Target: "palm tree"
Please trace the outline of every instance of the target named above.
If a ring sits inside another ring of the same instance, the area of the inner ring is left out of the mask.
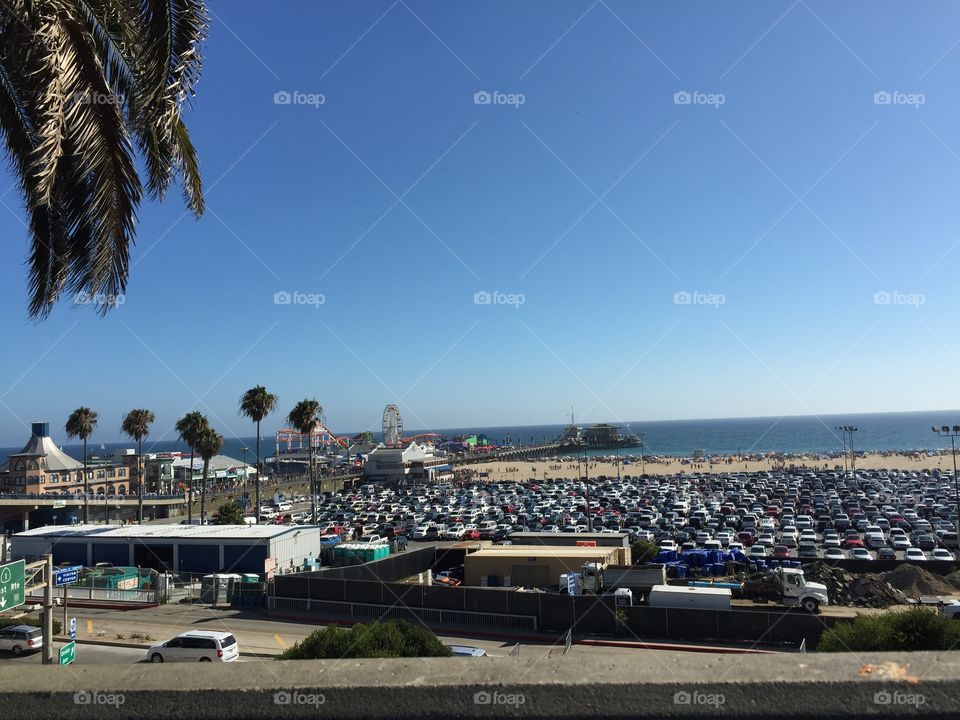
[[[187,444],[190,449],[189,479],[187,491],[188,522],[192,523],[193,503],[194,454],[200,434],[210,426],[207,419],[201,412],[195,411],[185,415],[176,423],[175,428],[179,434],[181,440]]]
[[[201,492],[200,521],[202,525],[205,520],[205,506],[208,476],[209,464],[213,456],[219,453],[223,446],[224,438],[213,429],[209,427],[205,427],[200,432],[196,440],[197,446],[197,451],[203,460],[203,471]]]
[[[141,408],[132,410],[123,418],[121,429],[123,433],[137,441],[137,485],[138,507],[137,519],[142,525],[143,519],[143,484],[142,449],[142,440],[148,436],[150,426],[155,420],[155,415],[151,410]]]
[[[195,216],[203,214],[204,204],[198,160],[182,115],[183,105],[191,103],[202,65],[200,47],[209,26],[205,0],[3,0],[0,11],[0,38],[4,49],[0,64],[0,133],[27,212],[31,249],[29,257],[29,313],[35,320],[46,316],[62,292],[102,294],[108,299],[99,307],[102,313],[113,307],[126,286],[138,207],[145,189],[151,199],[162,199],[177,175],[182,181],[185,203]],[[141,181],[138,165],[141,161],[145,178]]]
[[[288,415],[288,422],[303,435],[307,435],[308,441],[309,465],[311,496],[312,524],[317,525],[317,510],[316,487],[312,434],[316,427],[320,423],[323,412],[323,408],[316,399],[304,399],[298,403]]]
[[[87,474],[87,441],[97,424],[98,414],[94,411],[86,407],[80,407],[73,411],[65,425],[65,432],[70,438],[79,437],[83,442],[83,477],[84,499],[84,524],[89,524],[89,500],[88,496],[89,490]]]
[[[255,481],[255,515],[259,524],[261,497],[261,477],[262,469],[261,465],[260,446],[261,435],[260,430],[261,421],[268,415],[276,410],[278,405],[278,397],[268,392],[264,386],[258,385],[245,392],[240,400],[240,413],[255,422],[257,435],[256,444],[257,471]]]

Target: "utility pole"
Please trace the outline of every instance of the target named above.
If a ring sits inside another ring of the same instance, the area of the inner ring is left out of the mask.
[[[953,479],[954,483],[956,512],[955,523],[958,536],[960,538],[960,482],[958,482],[956,459],[956,445],[955,440],[960,434],[960,426],[956,425],[952,426],[953,427],[944,425],[939,428],[933,426],[932,431],[943,437],[950,437],[953,463]]]
[[[49,665],[54,663],[53,632],[53,611],[54,607],[53,592],[53,554],[45,554],[44,581],[44,602],[43,625],[42,631],[43,635],[43,649],[42,664]]]

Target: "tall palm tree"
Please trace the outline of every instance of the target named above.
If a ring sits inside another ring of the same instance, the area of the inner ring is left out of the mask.
[[[191,103],[202,65],[200,46],[210,25],[204,0],[5,0],[0,3],[0,41],[5,49],[0,60],[0,134],[20,189],[28,221],[31,250],[29,257],[29,313],[35,320],[46,316],[62,292],[102,294],[108,299],[100,307],[101,313],[111,309],[126,286],[138,207],[145,189],[149,198],[161,200],[177,175],[181,179],[185,203],[195,216],[203,214],[204,202],[197,156],[182,118],[183,105]],[[137,165],[142,162],[143,182]]]
[[[307,435],[308,441],[309,465],[311,496],[312,524],[317,525],[317,509],[316,486],[312,433],[320,422],[323,415],[323,408],[316,399],[304,399],[298,403],[288,415],[288,422],[303,435]]]
[[[189,479],[186,493],[188,512],[188,522],[192,523],[193,484],[194,472],[193,465],[195,452],[200,434],[209,427],[208,419],[202,414],[196,410],[185,415],[176,423],[175,428],[179,434],[181,440],[187,444],[190,449]]]
[[[89,488],[87,474],[87,441],[96,426],[98,419],[98,413],[86,407],[80,407],[73,411],[66,422],[65,427],[66,434],[71,438],[78,437],[83,440],[83,477],[84,499],[84,524],[89,524]]]
[[[155,421],[155,415],[151,410],[141,408],[132,410],[125,416],[122,422],[121,431],[137,442],[137,486],[138,506],[137,521],[142,524],[143,520],[143,489],[142,442],[149,434],[150,425]]]
[[[201,492],[200,519],[201,525],[205,520],[205,506],[208,476],[209,464],[212,457],[219,453],[223,446],[224,438],[212,428],[206,426],[200,432],[197,438],[197,451],[203,460],[203,470]]]
[[[261,477],[262,471],[260,449],[261,434],[260,430],[261,422],[265,417],[276,410],[278,405],[278,397],[268,392],[264,386],[258,385],[245,392],[240,400],[240,413],[255,422],[257,435],[256,440],[256,447],[257,469],[255,481],[255,515],[259,524],[261,498]]]

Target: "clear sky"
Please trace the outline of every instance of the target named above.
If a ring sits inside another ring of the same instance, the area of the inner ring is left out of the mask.
[[[199,408],[227,435],[251,433],[235,409],[241,391],[260,382],[280,396],[283,415],[302,397],[319,398],[334,429],[378,428],[384,404],[398,402],[409,428],[563,422],[572,404],[583,422],[959,408],[956,270],[960,253],[960,6],[952,2],[646,2],[557,0],[447,3],[436,0],[308,2],[215,1],[199,96],[187,119],[203,161],[208,211],[198,222],[186,215],[178,194],[142,207],[128,295],[106,319],[68,298],[39,326],[27,321],[24,262],[27,250],[22,208],[6,174],[0,211],[3,351],[0,355],[0,444],[19,444],[31,420],[45,419],[59,429],[71,409],[85,404],[101,412],[100,440],[115,440],[123,411],[148,406],[158,415],[153,438],[170,437],[176,417]]]

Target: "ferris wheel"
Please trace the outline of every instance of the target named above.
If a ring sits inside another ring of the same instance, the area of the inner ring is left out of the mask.
[[[403,434],[403,424],[401,414],[397,405],[393,404],[388,404],[384,410],[382,422],[382,427],[384,443],[388,446],[395,446],[399,444]]]

